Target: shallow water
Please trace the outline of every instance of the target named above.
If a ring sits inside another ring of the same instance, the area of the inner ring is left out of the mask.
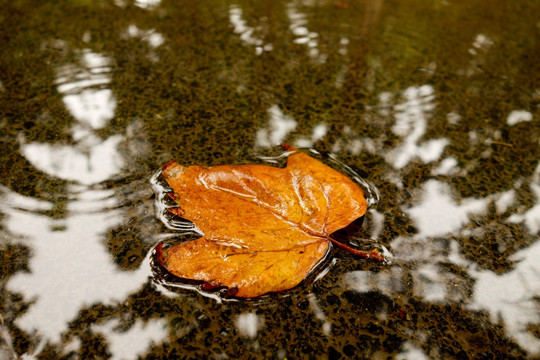
[[[150,0],[78,1],[55,2],[3,1],[0,16],[0,228],[0,358],[278,358],[463,359],[538,358],[540,354],[540,125],[540,30],[538,1],[419,1],[409,4],[393,1],[258,1],[191,2]],[[331,154],[379,188],[381,199],[366,215],[360,234],[388,248],[395,257],[391,265],[375,264],[334,249],[326,270],[287,292],[252,301],[220,301],[191,290],[173,287],[156,280],[151,264],[153,246],[176,233],[160,220],[150,179],[158,168],[173,159],[186,165],[239,163],[251,157],[277,155],[275,145],[282,142]]]

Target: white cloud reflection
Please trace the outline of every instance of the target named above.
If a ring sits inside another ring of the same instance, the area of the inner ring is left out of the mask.
[[[50,202],[24,196],[20,194],[13,192],[7,188],[0,184],[0,209],[4,210],[12,208],[24,211],[48,211],[52,210],[54,205]]]
[[[498,214],[501,214],[508,210],[516,201],[516,194],[515,190],[508,190],[508,191],[501,193],[499,197],[495,201],[495,207]]]
[[[510,215],[509,221],[516,223],[524,222],[529,232],[533,235],[539,235],[540,229],[540,162],[536,168],[534,173],[533,178],[529,186],[535,197],[536,202],[534,206],[533,206],[522,214],[517,213]]]
[[[244,18],[243,10],[241,9],[239,5],[231,5],[229,9],[229,20],[233,27],[233,32],[240,35],[241,41],[246,45],[255,47],[256,54],[260,55],[264,52],[273,50],[273,46],[269,43],[265,43],[262,38],[261,38],[256,35],[261,33],[261,27],[254,27],[247,25],[247,22]]]
[[[310,147],[317,141],[321,139],[327,134],[328,130],[328,126],[324,123],[321,123],[313,127],[312,131],[312,135],[310,139],[309,139],[302,137],[294,141],[295,146],[300,147]]]
[[[95,131],[104,128],[114,116],[116,107],[116,100],[110,89],[104,88],[110,81],[110,65],[112,61],[109,57],[85,49],[79,51],[79,62],[75,64],[65,64],[57,67],[57,88],[59,92],[64,94],[63,101],[67,109],[76,121],[70,129],[74,144],[57,144],[33,142],[27,143],[21,138],[21,150],[23,155],[38,169],[49,175],[83,184],[94,184],[106,180],[123,168],[124,162],[117,149],[120,142],[125,138],[121,135],[114,135],[106,139],[101,139]]]
[[[530,187],[534,194],[537,200],[536,204],[522,215],[517,214],[511,217],[509,221],[518,222],[524,221],[528,229],[531,234],[537,234],[540,230],[540,185],[536,184],[531,184]]]
[[[515,110],[511,111],[507,118],[507,124],[511,126],[515,125],[521,122],[528,122],[532,120],[533,116],[531,112],[524,110]]]
[[[63,97],[63,102],[68,110],[77,120],[93,129],[100,129],[107,125],[109,121],[113,117],[116,106],[116,102],[111,90],[107,89],[96,90],[94,89],[85,89],[76,94],[68,94]]]
[[[237,316],[235,320],[235,324],[240,334],[240,335],[251,338],[255,338],[258,332],[264,324],[263,320],[259,316],[254,313],[244,313]]]
[[[478,271],[473,265],[469,272],[475,279],[473,302],[469,307],[476,310],[481,309],[488,310],[494,323],[498,322],[501,317],[504,322],[506,330],[524,349],[533,354],[540,355],[540,340],[527,330],[527,325],[540,325],[539,303],[534,299],[540,297],[540,248],[540,240],[533,245],[514,254],[511,259],[519,262],[514,269],[500,276],[490,271]]]
[[[452,175],[456,172],[456,168],[458,164],[458,161],[453,157],[447,157],[440,162],[439,166],[433,169],[431,173],[433,175]]]
[[[77,52],[80,60],[75,64],[67,63],[63,65],[57,66],[56,71],[57,76],[56,81],[58,92],[64,94],[63,101],[66,107],[77,121],[81,123],[89,126],[93,129],[101,129],[111,120],[114,115],[116,104],[116,100],[112,94],[111,90],[103,87],[110,83],[111,77],[110,73],[112,60],[110,57],[94,52],[89,49],[84,49]]]
[[[386,295],[390,296],[402,290],[404,285],[402,279],[403,273],[402,269],[396,266],[391,266],[379,272],[363,271],[362,270],[356,271],[352,271],[346,274],[345,279],[345,283],[351,288],[361,293],[366,293],[375,290],[377,290]]]
[[[487,199],[476,199],[472,198],[462,199],[458,205],[453,198],[450,186],[447,184],[437,180],[428,180],[424,185],[422,191],[422,201],[416,205],[406,210],[414,221],[419,231],[418,237],[424,238],[443,235],[459,231],[463,226],[469,222],[470,215],[475,214],[480,214],[486,211],[488,203]]]
[[[428,180],[424,185],[419,200],[415,205],[404,210],[414,222],[419,233],[410,237],[399,237],[390,242],[396,265],[379,272],[354,271],[345,275],[344,282],[351,288],[359,292],[378,291],[392,297],[399,293],[406,287],[413,286],[413,295],[431,303],[460,303],[474,310],[485,310],[489,312],[493,322],[503,321],[508,335],[517,341],[521,347],[532,354],[540,354],[540,340],[529,331],[528,326],[540,323],[537,300],[540,296],[540,242],[538,238],[534,244],[514,254],[510,260],[517,262],[515,268],[503,274],[498,274],[488,270],[480,270],[478,264],[461,256],[460,245],[452,238],[457,235],[466,235],[470,233],[470,216],[484,213],[491,202],[499,212],[504,211],[516,200],[513,190],[492,195],[482,199],[466,198],[458,202],[454,199],[450,185],[437,180]],[[510,217],[508,221],[524,221],[531,233],[537,235],[537,219],[538,210],[537,204],[518,219]],[[448,271],[443,265],[452,263],[466,270],[469,278]],[[399,264],[408,264],[414,268],[407,278]],[[533,179],[530,188],[535,188],[537,180]],[[469,292],[468,287],[472,285],[472,298]],[[540,186],[539,188],[537,202],[540,202]]]
[[[283,143],[288,134],[296,128],[297,122],[289,115],[285,115],[277,105],[272,105],[268,110],[269,119],[267,127],[259,129],[257,132],[255,145],[261,147],[271,147]]]
[[[161,4],[161,0],[135,0],[134,5],[141,8],[148,10],[151,10],[157,7]]]
[[[321,63],[325,62],[327,58],[326,54],[320,52],[319,47],[319,35],[317,32],[311,31],[307,28],[308,22],[308,18],[306,13],[299,11],[295,3],[291,1],[287,6],[287,16],[290,22],[289,28],[294,37],[293,43],[303,45],[307,47],[309,56],[313,59]]]
[[[313,313],[318,320],[322,322],[322,330],[323,334],[327,336],[331,335],[332,327],[331,323],[328,321],[326,316],[324,312],[321,308],[319,304],[315,295],[315,294],[312,293],[307,295],[310,307],[313,312]]]
[[[111,120],[114,115],[116,105],[116,101],[110,89],[104,88],[110,81],[111,59],[103,55],[93,52],[89,49],[79,50],[79,62],[76,64],[64,64],[56,68],[57,77],[56,81],[58,92],[63,93],[63,102],[68,110],[78,122],[93,129],[101,129]]]
[[[378,138],[362,137],[349,125],[343,126],[343,136],[337,139],[332,146],[332,152],[346,151],[357,156],[362,151],[384,156],[387,162],[397,170],[404,168],[412,160],[419,159],[425,164],[435,162],[440,159],[446,147],[450,142],[447,138],[424,139],[432,113],[435,108],[435,89],[428,84],[420,86],[412,86],[401,92],[398,96],[388,92],[380,92],[378,104],[374,107],[367,107],[375,111],[365,115],[363,120],[377,126],[381,126],[381,121],[395,121],[391,129],[394,134],[399,136],[402,140],[396,147],[390,149],[385,145],[382,137]],[[450,157],[444,159],[433,171],[433,175],[449,175],[456,171],[457,160]],[[385,176],[399,187],[403,185],[398,172],[388,172]],[[403,98],[403,102],[393,105],[393,101],[399,97]]]
[[[387,155],[387,159],[395,168],[400,169],[406,166],[412,159],[417,157],[421,159],[425,164],[439,159],[444,149],[449,142],[446,138],[428,140],[420,141],[427,130],[428,121],[431,116],[431,112],[435,107],[434,101],[435,97],[434,90],[431,85],[424,85],[419,87],[410,87],[405,90],[403,94],[405,101],[395,106],[396,113],[394,114],[396,122],[391,130],[397,135],[403,137],[403,143],[391,151]]]
[[[405,341],[401,346],[401,351],[396,355],[395,360],[427,360],[429,359],[422,349],[418,347],[413,343],[409,341]]]
[[[154,29],[150,29],[146,30],[141,29],[134,24],[130,24],[125,31],[121,32],[121,37],[125,39],[134,38],[139,39],[145,43],[149,46],[149,50],[147,51],[146,56],[151,62],[157,63],[160,59],[159,55],[154,50],[161,46],[165,43],[165,37]]]
[[[80,209],[86,209],[88,201],[95,211],[100,200],[105,204],[99,211],[72,213],[66,219],[55,221],[48,217],[27,209],[14,209],[5,199],[21,196],[8,192],[7,196],[2,196],[2,211],[7,217],[6,222],[7,230],[23,240],[31,248],[30,273],[20,272],[11,277],[6,287],[11,291],[23,294],[25,299],[34,301],[27,312],[17,319],[17,325],[29,333],[35,331],[54,342],[59,342],[61,333],[67,329],[67,323],[74,318],[82,307],[98,303],[108,303],[121,300],[141,287],[150,275],[148,259],[136,271],[128,272],[119,271],[103,242],[103,235],[108,229],[121,223],[123,216],[120,209],[111,208],[112,191],[99,191],[94,194],[90,191],[80,195],[81,199],[73,201],[71,206]]]
[[[91,146],[86,149],[82,149],[67,145],[61,145],[42,143],[30,143],[22,145],[22,153],[36,168],[48,174],[62,179],[75,181],[82,184],[94,184],[105,180],[116,174],[124,165],[124,161],[118,154],[117,148],[119,144],[124,138],[120,134],[109,138],[103,141],[98,140]],[[92,134],[88,134],[87,139],[92,138]]]
[[[495,322],[502,316],[507,332],[525,349],[534,354],[540,353],[540,341],[527,331],[527,326],[540,323],[540,317],[534,297],[540,297],[540,264],[537,260],[540,256],[540,241],[537,240],[534,244],[514,254],[511,259],[518,262],[514,269],[503,274],[499,275],[491,271],[479,270],[477,264],[460,257],[457,244],[452,247],[453,251],[447,258],[453,262],[468,269],[468,273],[474,280],[472,302],[469,306],[473,309],[487,309]],[[465,224],[469,224],[471,215],[484,213],[489,203],[493,201],[500,211],[504,210],[513,199],[513,191],[505,192],[482,199],[462,199],[458,205],[451,197],[449,185],[430,179],[425,185],[423,199],[419,204],[406,210],[417,225],[419,232],[415,239],[397,238],[392,244],[394,251],[404,254],[411,253],[411,243],[439,236],[459,234]],[[444,271],[434,263],[427,263],[420,266],[414,277],[424,277],[432,288],[423,295],[426,301],[457,301],[444,291],[448,284],[459,280],[457,276]],[[532,235],[538,232],[538,219],[539,205],[535,205],[518,220],[514,214],[507,221],[524,220]],[[420,256],[424,259],[431,259],[435,262],[444,262],[446,258],[442,250],[429,253],[423,252]],[[540,187],[531,181],[531,189],[536,189],[538,202],[540,202]],[[454,276],[453,280],[447,277]]]
[[[148,350],[151,344],[161,342],[167,335],[167,323],[166,319],[150,320],[144,323],[140,320],[137,320],[134,325],[130,327],[127,331],[118,331],[118,321],[114,319],[102,325],[93,325],[91,329],[104,333],[109,343],[108,351],[112,354],[111,359],[116,360],[121,360],[137,359],[139,354],[141,354]]]
[[[471,76],[478,72],[483,72],[482,66],[486,61],[488,52],[495,43],[496,42],[485,34],[477,34],[471,46],[468,50],[468,52],[471,58],[467,69],[458,71],[458,74],[462,75]]]
[[[67,64],[61,65],[56,68],[57,77],[56,82],[59,93],[68,93],[77,89],[82,89],[101,84],[108,84],[110,80],[109,76],[111,60],[109,57],[96,53],[89,49],[76,51],[80,61],[76,64]]]
[[[125,134],[117,134],[104,138],[96,131],[105,127],[115,115],[116,100],[111,90],[106,87],[111,79],[110,68],[111,58],[86,49],[77,52],[80,56],[75,64],[65,64],[57,67],[57,89],[63,96],[64,105],[75,120],[68,129],[73,141],[60,143],[27,142],[21,135],[21,152],[33,166],[47,174],[67,181],[65,193],[68,197],[65,207],[66,215],[60,219],[54,219],[38,211],[54,209],[54,204],[25,197],[2,187],[0,194],[0,208],[5,216],[6,230],[22,243],[30,248],[29,272],[18,272],[10,278],[6,288],[10,291],[22,294],[25,300],[31,302],[28,311],[16,319],[16,325],[28,333],[56,344],[61,344],[61,336],[67,329],[68,323],[75,318],[82,308],[96,304],[111,304],[121,301],[141,288],[151,275],[148,256],[136,271],[123,271],[117,266],[105,243],[106,235],[110,229],[121,224],[125,218],[124,210],[118,206],[118,200],[113,189],[100,189],[98,184],[118,174],[125,162],[118,149],[119,144],[127,139]],[[108,323],[96,329],[109,334],[110,350],[117,359],[129,352],[132,358],[136,357],[136,352],[145,350],[151,342],[164,337],[163,325],[160,321],[147,323],[145,327],[137,322],[127,333],[117,334]],[[140,123],[135,120],[126,129],[128,144],[140,129]],[[76,351],[79,345],[76,339],[64,346],[64,351]],[[147,151],[146,143],[139,139],[137,143],[138,151]],[[134,338],[138,339],[126,351],[125,342]]]

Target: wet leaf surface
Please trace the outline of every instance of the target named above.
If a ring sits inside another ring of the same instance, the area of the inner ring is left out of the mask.
[[[229,295],[248,298],[289,289],[299,284],[326,254],[331,242],[360,256],[382,260],[383,256],[376,250],[365,252],[354,250],[330,237],[332,233],[344,227],[365,214],[367,205],[362,189],[349,178],[306,154],[286,145],[286,149],[291,151],[285,168],[257,164],[249,165],[223,165],[206,168],[199,166],[184,167],[172,161],[163,167],[163,176],[175,192],[170,195],[178,203],[178,208],[170,209],[173,213],[193,222],[205,235],[196,240],[185,242],[164,250],[158,246],[158,258],[164,267],[173,274],[181,278],[204,281],[204,288],[227,287]]]

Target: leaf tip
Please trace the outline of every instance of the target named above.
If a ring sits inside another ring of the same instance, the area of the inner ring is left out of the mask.
[[[223,287],[223,286],[220,282],[214,281],[204,281],[200,286],[201,289],[206,291],[210,291]]]
[[[182,216],[184,213],[184,212],[181,208],[177,207],[173,208],[168,209],[168,212],[174,215],[182,217]]]
[[[162,173],[165,178],[169,178],[176,177],[179,173],[183,172],[184,168],[183,166],[179,164],[174,161],[170,161],[162,167]]]
[[[226,291],[226,294],[229,296],[235,297],[237,296],[239,291],[238,287],[232,287],[230,288]]]
[[[281,145],[281,146],[284,150],[289,151],[296,151],[297,149],[297,148],[291,145],[284,143],[282,144]]]
[[[167,163],[161,168],[162,172],[168,171],[167,170],[167,169],[173,166],[175,166],[173,165],[177,163],[175,161],[171,161]]]
[[[156,258],[159,264],[164,265],[164,259],[163,246],[163,242],[160,242],[155,248]]]

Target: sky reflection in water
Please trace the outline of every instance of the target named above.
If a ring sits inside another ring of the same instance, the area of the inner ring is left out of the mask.
[[[395,258],[396,266],[380,273],[362,271],[349,273],[344,279],[349,285],[361,292],[377,290],[389,295],[398,294],[406,284],[398,264],[410,264],[415,266],[414,279],[415,293],[427,301],[445,304],[453,302],[466,302],[471,309],[489,311],[494,322],[501,316],[510,335],[522,346],[532,353],[540,352],[540,341],[527,331],[527,325],[540,321],[534,298],[540,296],[540,265],[537,260],[540,255],[540,242],[513,255],[511,259],[517,262],[516,268],[500,276],[490,271],[479,270],[476,264],[461,257],[458,244],[451,237],[469,230],[462,230],[472,216],[484,212],[492,199],[463,199],[458,206],[453,200],[447,184],[431,179],[423,190],[422,200],[415,206],[405,210],[415,222],[419,230],[418,234],[411,238],[398,238],[392,241],[391,245]],[[468,300],[459,286],[460,280],[455,275],[444,270],[440,265],[449,262],[465,268],[474,281],[472,301]],[[450,253],[446,254],[446,246],[439,247],[441,237],[449,242]],[[540,220],[540,213],[536,212],[536,221]]]
[[[17,324],[29,333],[35,332],[44,340],[60,344],[60,336],[82,308],[95,304],[107,304],[121,301],[139,289],[150,278],[150,265],[148,256],[137,270],[129,272],[119,270],[103,242],[103,235],[109,229],[121,224],[125,217],[124,210],[117,207],[118,201],[113,190],[103,190],[89,187],[109,179],[121,170],[125,160],[118,150],[119,143],[125,140],[125,135],[116,134],[102,140],[96,131],[105,127],[115,114],[116,101],[110,89],[104,87],[110,82],[109,67],[111,59],[86,49],[81,51],[79,65],[66,64],[57,68],[58,91],[64,95],[63,103],[76,121],[70,130],[75,145],[60,145],[44,143],[23,143],[21,147],[23,155],[37,168],[52,176],[73,182],[66,187],[71,200],[67,205],[68,216],[64,219],[54,220],[36,211],[53,209],[52,203],[27,198],[4,189],[2,208],[8,217],[8,231],[22,237],[26,245],[31,245],[32,251],[29,273],[18,273],[11,278],[8,284],[9,290],[24,294],[27,299],[34,301],[28,312],[17,319]],[[150,342],[160,340],[166,335],[166,324],[161,321],[152,321],[145,324],[138,322],[127,332],[117,333],[112,322],[94,327],[95,331],[104,332],[111,343],[111,352],[114,359],[135,358],[137,354],[147,349]]]
[[[280,104],[274,103],[266,108],[266,117],[255,133],[253,148],[266,149],[285,141],[301,147],[310,147],[333,131],[341,132],[330,145],[331,153],[365,154],[380,155],[389,166],[384,178],[401,190],[406,190],[401,172],[416,161],[433,165],[428,180],[412,191],[412,204],[402,204],[401,209],[413,223],[418,232],[411,236],[400,236],[389,241],[396,263],[378,272],[354,270],[343,275],[343,286],[359,293],[375,291],[393,298],[412,285],[412,293],[428,303],[443,304],[463,303],[468,309],[488,311],[493,323],[501,319],[509,336],[531,354],[540,354],[540,340],[528,329],[528,325],[540,323],[537,300],[540,296],[540,241],[540,163],[529,179],[516,179],[516,187],[481,198],[471,197],[459,199],[451,183],[444,180],[450,176],[466,176],[476,169],[461,166],[456,158],[444,152],[451,144],[449,137],[427,137],[429,125],[437,106],[437,92],[431,84],[423,84],[380,93],[374,106],[381,118],[391,117],[391,132],[399,139],[392,149],[377,139],[362,136],[349,125],[330,130],[329,122],[318,121],[306,132],[297,132],[302,124]],[[71,142],[51,143],[27,140],[21,131],[19,139],[20,151],[30,164],[47,175],[65,181],[69,200],[66,206],[67,217],[53,220],[48,214],[56,205],[52,202],[21,195],[3,185],[0,189],[0,206],[8,232],[19,242],[31,247],[30,272],[18,272],[9,279],[7,286],[9,291],[23,294],[26,301],[33,301],[28,311],[16,320],[17,326],[38,338],[58,345],[69,324],[86,305],[119,303],[141,288],[151,276],[149,255],[134,271],[120,271],[103,241],[105,232],[126,222],[128,209],[120,204],[114,189],[102,187],[102,183],[117,177],[130,161],[120,149],[142,125],[135,119],[122,131],[105,136],[102,132],[115,117],[118,103],[111,86],[114,58],[88,49],[75,49],[78,62],[60,64],[54,68],[56,89],[62,96],[62,103],[74,120],[68,129]],[[516,265],[502,275],[483,268],[463,255],[457,238],[484,231],[470,219],[488,213],[491,206],[506,224],[522,224],[535,239],[533,244],[514,253],[510,259]],[[165,342],[169,333],[167,319],[138,320],[126,331],[120,331],[118,321],[112,319],[104,323],[93,325],[91,330],[105,334],[113,359],[135,358],[145,352],[152,343]],[[320,34],[311,27],[308,15],[296,1],[285,6],[289,33],[293,43],[301,47],[315,64],[324,64],[332,53],[327,52]],[[259,57],[276,50],[276,44],[269,41],[268,19],[259,19],[261,25],[252,25],[241,5],[234,4],[227,8],[230,30],[245,47],[252,48]],[[133,24],[123,28],[119,36],[125,39],[137,39],[149,46],[148,57],[153,64],[160,61],[158,49],[166,44],[167,38],[156,30]],[[460,75],[470,77],[481,72],[495,41],[484,34],[476,34],[468,51],[471,57],[467,66],[459,70]],[[240,335],[250,340],[254,350],[259,346],[257,338],[267,328],[263,317],[254,312],[245,312],[236,316],[234,324]],[[315,293],[309,293],[306,298],[324,336],[332,336],[332,318],[325,311]],[[534,206],[520,213],[507,214],[507,210],[519,205],[519,183],[527,182],[534,199]],[[516,107],[504,115],[506,129],[536,120],[531,112]],[[425,359],[430,358],[417,344],[405,340],[396,359]],[[367,216],[373,239],[378,239],[384,228],[385,214],[372,208]],[[333,51],[347,59],[350,54],[350,38],[344,35],[339,37]],[[150,11],[160,7],[160,0],[136,0],[135,6]],[[459,126],[463,116],[456,109],[445,114],[449,125]],[[480,142],[480,129],[471,129],[467,136],[472,147]],[[443,265],[450,263],[464,270],[470,279],[447,270]],[[336,78],[336,89],[343,85],[348,67],[344,66]],[[501,135],[498,129],[489,135],[489,141],[498,142]],[[151,148],[135,146],[139,154],[150,153]],[[81,346],[74,341],[64,352]],[[382,312],[376,315],[384,319],[388,314]],[[123,1],[116,1],[117,6],[125,7]],[[179,294],[162,292],[173,298]],[[465,289],[471,284],[472,296]],[[405,276],[410,269],[412,281]]]
[[[52,176],[67,180],[73,180],[82,184],[96,184],[108,179],[116,173],[124,164],[123,158],[118,154],[117,147],[123,139],[123,135],[114,135],[106,139],[102,139],[96,134],[96,130],[103,129],[114,116],[116,105],[116,101],[110,89],[104,88],[110,81],[110,59],[86,49],[80,52],[80,63],[75,65],[71,64],[66,64],[57,68],[57,85],[58,92],[64,94],[63,99],[66,108],[77,121],[69,130],[76,145],[56,145],[45,143],[27,143],[23,140],[22,149],[23,155],[38,169]]]

